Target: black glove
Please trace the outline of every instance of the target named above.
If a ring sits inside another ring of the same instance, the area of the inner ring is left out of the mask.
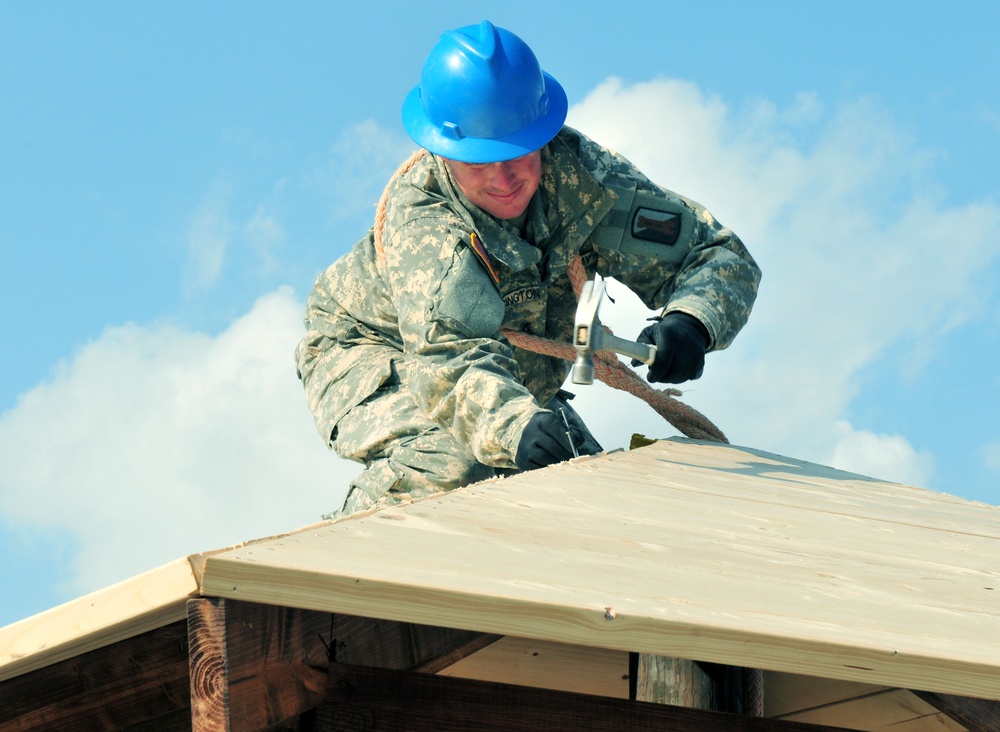
[[[515,456],[515,464],[521,470],[531,470],[564,461],[574,457],[567,431],[567,427],[561,416],[551,411],[542,411],[535,414],[524,429]],[[574,444],[579,445],[583,436],[573,435]]]
[[[656,355],[654,362],[649,368],[647,377],[650,382],[679,383],[698,378],[702,375],[706,353],[709,343],[709,333],[700,320],[683,312],[675,311],[668,314],[642,331],[638,338],[638,342],[656,345]],[[634,366],[642,362],[632,361]]]

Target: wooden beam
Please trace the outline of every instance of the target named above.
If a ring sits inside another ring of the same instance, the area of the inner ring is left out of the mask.
[[[435,673],[496,641],[503,636],[424,625],[335,614],[332,629],[333,641],[331,652],[333,659],[342,663],[391,669],[421,671],[427,673]]]
[[[199,598],[189,601],[190,673],[191,719],[195,732],[239,732],[272,728],[317,707],[325,696],[330,656],[355,663],[395,669],[439,670],[496,640],[497,636],[463,631],[212,598]]]
[[[114,730],[140,728],[169,731],[190,729],[187,635],[186,622],[182,620],[4,681],[0,686],[0,732],[12,732],[26,730]]]
[[[912,692],[955,721],[961,724],[970,732],[994,732],[1000,729],[1000,701],[979,699],[920,691]]]
[[[629,698],[630,673],[628,652],[555,643],[533,639],[506,637],[438,672],[443,675],[462,678],[625,699]]]
[[[196,732],[220,731],[237,732],[268,729],[310,710],[322,702],[326,692],[329,636],[332,617],[327,613],[213,598],[195,598],[188,603],[188,628],[190,643],[190,689],[192,729]]]
[[[682,732],[836,732],[836,728],[655,704],[432,675],[331,663],[328,701],[317,710],[314,728],[317,732],[343,732],[363,729],[367,732],[437,732],[441,730],[474,729],[480,732],[550,732],[563,730],[577,732],[635,732],[658,729]]]

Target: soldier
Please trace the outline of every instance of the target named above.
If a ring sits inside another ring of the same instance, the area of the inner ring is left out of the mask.
[[[427,154],[388,182],[383,220],[319,277],[308,299],[305,336],[296,350],[297,366],[321,437],[338,455],[365,464],[336,515],[407,501],[495,476],[548,465],[573,457],[568,431],[581,455],[602,450],[561,390],[570,364],[512,346],[502,331],[521,331],[570,342],[576,303],[567,270],[577,255],[588,273],[614,277],[662,314],[638,338],[658,349],[647,379],[675,384],[701,376],[706,352],[728,347],[748,318],[757,290],[760,271],[741,241],[698,204],[656,185],[625,159],[564,125],[568,102],[560,83],[541,69],[532,50],[516,35],[486,22],[444,33],[424,64],[420,82],[403,101],[404,129]]]

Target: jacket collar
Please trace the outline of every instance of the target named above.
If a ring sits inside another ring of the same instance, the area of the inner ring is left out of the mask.
[[[513,271],[520,271],[537,264],[546,256],[549,276],[557,275],[566,270],[583,243],[612,208],[617,197],[612,190],[599,184],[585,168],[566,143],[558,136],[542,149],[542,173],[539,187],[529,204],[527,226],[533,245],[502,225],[500,221],[470,202],[455,182],[445,161],[436,155],[432,155],[442,193],[456,204],[456,213],[475,231],[489,255]]]

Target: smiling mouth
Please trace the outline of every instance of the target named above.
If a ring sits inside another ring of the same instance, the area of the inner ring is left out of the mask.
[[[515,200],[518,196],[522,187],[519,187],[510,192],[505,194],[495,193],[490,193],[490,196],[499,201],[504,202],[509,202]]]

